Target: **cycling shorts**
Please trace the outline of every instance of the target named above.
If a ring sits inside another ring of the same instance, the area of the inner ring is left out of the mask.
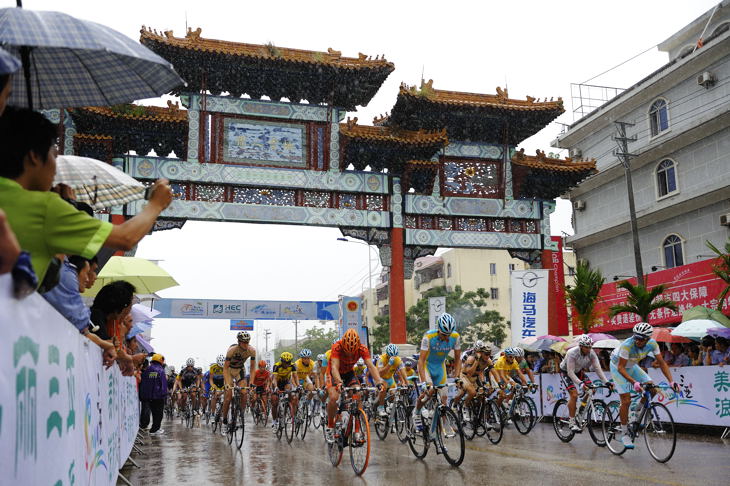
[[[359,382],[353,370],[348,372],[341,375],[342,382],[345,387],[353,386],[359,384]],[[330,388],[334,386],[334,381],[331,374],[327,372],[326,377],[326,387]]]
[[[256,393],[258,394],[262,394],[266,393],[266,389],[265,385],[257,385],[255,388]]]
[[[560,372],[561,380],[566,389],[570,391],[575,389],[575,384],[566,371],[561,370]],[[584,370],[579,370],[581,371],[575,372],[575,374],[579,380],[587,385],[591,385],[592,381],[585,374]]]
[[[614,383],[619,394],[631,393],[633,390],[633,384],[630,382],[619,373],[617,365],[612,362],[610,364],[610,369]],[[635,380],[642,384],[652,381],[648,374],[637,364],[626,368],[627,373]]]
[[[446,371],[445,360],[440,363],[432,363],[427,361],[427,381],[434,385],[442,385],[446,384],[447,380],[447,373]]]
[[[396,387],[396,383],[394,377],[390,377],[392,378],[384,378],[383,381],[386,387],[386,389],[394,388]]]

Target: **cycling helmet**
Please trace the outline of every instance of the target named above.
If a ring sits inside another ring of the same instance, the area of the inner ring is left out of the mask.
[[[186,366],[193,367],[194,367],[195,363],[195,360],[192,358],[188,358],[186,361]]]
[[[311,358],[312,354],[311,350],[305,348],[300,351],[299,356],[302,358]]]
[[[483,341],[481,340],[477,340],[474,344],[474,349],[477,351],[485,352],[489,350],[489,346]]]
[[[265,369],[269,366],[268,365],[267,361],[263,360],[260,360],[258,363],[258,368],[261,369]]]
[[[508,356],[512,357],[516,356],[516,353],[514,348],[510,347],[506,348],[504,350],[505,355]]]
[[[344,351],[349,354],[352,354],[356,352],[360,345],[360,339],[358,334],[355,329],[350,328],[346,331],[341,340],[341,344]]]
[[[414,367],[415,365],[414,360],[410,359],[411,358],[406,358],[404,361],[404,366],[409,367]]]
[[[281,361],[286,362],[290,362],[293,358],[293,357],[292,353],[288,352],[284,351],[286,352],[281,353],[280,357]]]
[[[317,361],[321,361],[325,359],[326,358],[325,354],[318,354],[317,357]]]
[[[444,334],[450,334],[454,331],[455,325],[455,319],[449,313],[444,313],[437,319],[437,323],[438,331]]]
[[[356,364],[358,365],[356,366],[364,366],[365,364],[365,363],[363,358],[359,358]]]
[[[171,374],[174,374],[176,370],[174,366],[170,366],[167,368]]]
[[[593,341],[591,337],[587,335],[581,335],[577,340],[577,344],[580,346],[592,347],[593,345]]]
[[[393,344],[388,344],[385,349],[385,353],[389,356],[393,357],[398,355],[399,353],[399,349],[397,345]]]
[[[514,356],[520,358],[524,357],[524,351],[522,348],[518,347],[514,347],[513,350],[514,354],[515,352]]]
[[[225,356],[223,355],[218,355],[216,359],[216,363],[220,366],[224,366],[225,362]]]
[[[653,332],[653,328],[649,323],[641,322],[636,324],[633,328],[633,332],[634,336],[642,338],[650,338]]]
[[[244,331],[237,333],[237,340],[240,342],[244,342],[248,343],[250,341],[251,337],[249,333]]]

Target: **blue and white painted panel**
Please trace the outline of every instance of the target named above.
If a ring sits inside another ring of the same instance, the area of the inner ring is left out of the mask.
[[[541,219],[540,205],[538,201],[526,200],[518,200],[504,201],[500,199],[492,199],[449,197],[440,197],[421,195],[405,194],[405,212],[409,214],[440,215],[456,215],[486,217],[506,217],[532,219]]]
[[[540,234],[474,232],[434,230],[406,229],[405,242],[408,245],[448,247],[483,248],[528,249],[541,249]]]
[[[208,95],[205,101],[205,108],[207,112],[226,113],[241,115],[266,117],[299,120],[317,121],[324,122],[328,120],[327,107],[312,105],[240,98],[222,97]],[[198,95],[190,95],[189,110],[203,110],[202,96]]]

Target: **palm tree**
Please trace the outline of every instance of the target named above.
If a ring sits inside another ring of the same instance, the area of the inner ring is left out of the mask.
[[[714,252],[718,255],[718,262],[713,267],[713,273],[721,279],[726,285],[717,298],[718,302],[717,306],[717,310],[721,311],[725,299],[730,291],[730,240],[729,238],[724,247],[724,253],[716,247],[709,241],[706,241],[706,245]]]
[[[585,334],[594,324],[598,318],[596,307],[598,300],[598,296],[604,282],[604,277],[599,269],[591,269],[588,261],[580,259],[577,263],[575,273],[575,285],[571,287],[566,285],[565,289],[566,297],[573,310],[572,317],[573,322],[578,324]]]
[[[678,313],[678,307],[674,301],[668,299],[658,298],[666,289],[666,285],[657,285],[650,289],[648,289],[642,285],[635,286],[628,281],[623,281],[617,284],[617,288],[622,288],[628,291],[628,298],[626,304],[616,305],[611,306],[609,310],[609,317],[613,317],[621,313],[629,312],[639,315],[643,322],[648,322],[650,313],[656,309],[663,308],[668,308]]]

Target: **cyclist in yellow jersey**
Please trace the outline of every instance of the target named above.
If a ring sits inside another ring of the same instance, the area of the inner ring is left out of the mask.
[[[391,343],[386,346],[385,351],[380,357],[378,367],[378,371],[385,384],[386,389],[394,389],[398,382],[405,386],[407,382],[402,359],[398,356],[399,350],[398,346]],[[378,408],[378,414],[382,417],[387,416],[384,406],[384,398],[380,400]]]
[[[525,387],[527,384],[527,380],[520,369],[517,359],[519,352],[514,348],[508,347],[501,353],[494,366],[498,381],[500,386],[506,383],[516,385],[516,384],[511,375],[516,375]],[[512,398],[513,392],[508,395],[506,395],[501,391],[497,401],[500,406],[505,398]]]
[[[210,366],[208,379],[210,387],[211,403],[210,410],[215,414],[217,402],[221,393],[223,392],[225,383],[224,376],[225,355],[219,355],[217,358],[216,363]],[[217,421],[221,418],[217,416],[213,419]]]
[[[271,378],[272,385],[274,385],[275,391],[290,391],[296,384],[296,380],[295,367],[292,361],[293,355],[287,351],[280,354],[280,361],[275,363],[272,371]],[[272,404],[272,415],[273,421],[272,426],[275,430],[278,426],[278,403],[279,397],[277,393],[273,393],[271,398]],[[293,403],[294,397],[292,397],[292,411],[296,410],[296,405]]]
[[[307,402],[311,401],[314,388],[313,381],[315,378],[314,368],[315,364],[311,357],[311,350],[307,349],[302,349],[299,354],[299,359],[294,364],[296,372],[298,385],[303,387],[307,392]]]

